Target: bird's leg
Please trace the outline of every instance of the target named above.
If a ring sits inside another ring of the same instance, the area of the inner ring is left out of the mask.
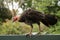
[[[40,33],[44,31],[43,30],[41,26],[40,27],[40,23],[37,23],[39,27],[39,31],[38,34],[42,34]]]
[[[28,36],[32,36],[33,25],[32,24],[30,25],[31,27],[29,34],[25,35]]]
[[[30,36],[32,35],[33,25],[31,25]]]

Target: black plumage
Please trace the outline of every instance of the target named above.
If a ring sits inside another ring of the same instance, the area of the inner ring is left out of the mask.
[[[24,11],[19,18],[19,22],[23,22],[31,26],[31,30],[29,34],[31,37],[33,26],[32,24],[36,23],[37,25],[38,23],[39,29],[39,33],[43,31],[41,27],[40,26],[40,22],[41,22],[48,27],[50,27],[50,25],[53,25],[57,23],[57,17],[54,15],[46,14],[42,14],[44,13],[31,9],[27,9],[29,10]]]
[[[54,15],[46,14],[42,14],[44,13],[31,9],[27,9],[29,10],[24,11],[20,17],[20,21],[19,19],[20,22],[24,22],[30,25],[34,23],[38,23],[37,24],[41,22],[47,26],[56,24],[57,22],[57,17]]]

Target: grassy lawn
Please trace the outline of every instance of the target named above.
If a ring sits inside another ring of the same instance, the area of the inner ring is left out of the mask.
[[[22,34],[29,33],[30,29],[30,26],[24,23],[16,22],[12,23],[14,22],[10,21],[9,22],[1,24],[0,25],[0,34],[3,35],[8,35],[15,34],[19,35]],[[41,25],[40,25],[43,29],[44,31],[42,32],[48,32],[48,34],[60,34],[60,24],[59,26],[60,22],[58,22],[55,26],[54,24],[55,28],[55,30],[54,32],[54,28],[50,27],[52,28],[49,28],[47,27],[41,23]],[[38,32],[39,30],[39,28],[37,24],[33,24],[34,28],[33,26],[33,32]]]

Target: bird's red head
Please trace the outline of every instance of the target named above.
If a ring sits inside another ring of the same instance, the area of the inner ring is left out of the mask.
[[[14,22],[19,20],[19,16],[14,16],[13,18],[13,22]]]

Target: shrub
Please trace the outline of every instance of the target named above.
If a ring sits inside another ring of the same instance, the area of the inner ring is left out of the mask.
[[[5,21],[5,19],[11,19],[12,18],[12,14],[10,10],[7,8],[2,8],[4,7],[0,8],[0,21]]]

